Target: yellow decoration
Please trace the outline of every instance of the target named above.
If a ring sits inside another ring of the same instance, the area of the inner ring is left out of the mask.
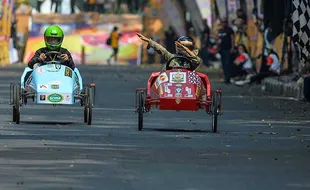
[[[2,66],[10,64],[8,48],[9,46],[9,42],[11,30],[12,12],[12,0],[10,4],[6,4],[9,2],[3,3],[5,2],[1,1],[2,11],[3,9],[2,16],[2,17],[0,21],[0,53],[1,51],[0,58],[0,65]]]

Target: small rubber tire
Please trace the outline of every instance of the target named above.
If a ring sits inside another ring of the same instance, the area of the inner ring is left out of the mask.
[[[20,89],[18,85],[15,85],[14,88],[14,101],[13,114],[15,114],[15,120],[16,124],[20,124]],[[13,118],[14,120],[14,115]]]
[[[92,115],[93,99],[93,92],[92,88],[88,88],[88,94],[87,109],[87,125],[91,125],[92,123]]]
[[[143,122],[144,106],[144,93],[143,91],[139,91],[138,94],[138,129],[140,132],[143,128]]]
[[[88,92],[88,87],[85,87],[84,92],[85,90],[85,95],[83,100],[84,108],[84,123],[87,123],[87,107],[88,95],[89,97]]]
[[[15,94],[15,85],[13,85],[12,88],[12,93],[11,93],[13,97],[13,99],[12,106],[13,104],[12,109],[12,118],[13,122],[16,122],[16,115],[15,102],[16,102],[15,97],[16,99]]]
[[[212,97],[212,132],[215,133],[217,132],[218,122],[219,109],[218,111],[219,104],[219,100],[218,95],[219,94],[215,93],[214,94]]]

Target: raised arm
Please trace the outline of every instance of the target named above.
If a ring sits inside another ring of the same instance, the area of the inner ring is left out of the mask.
[[[168,51],[162,46],[158,43],[146,37],[141,34],[137,33],[139,34],[137,34],[140,39],[148,43],[155,51],[161,55],[162,55],[165,60],[166,61],[167,61],[173,57],[174,55],[172,54]]]

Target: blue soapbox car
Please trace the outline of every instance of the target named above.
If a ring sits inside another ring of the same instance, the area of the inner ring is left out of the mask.
[[[27,104],[28,99],[32,99],[36,104],[54,105],[52,106],[61,105],[71,105],[77,103],[84,107],[84,122],[91,126],[92,120],[92,108],[94,107],[95,91],[95,83],[83,86],[82,78],[77,67],[73,70],[65,65],[61,65],[60,53],[59,52],[52,51],[45,54],[48,55],[57,55],[56,60],[45,62],[43,65],[33,69],[26,67],[21,78],[21,84],[10,84],[10,103],[13,107],[13,122],[20,123],[20,107]],[[28,72],[32,72],[26,81],[24,81]]]

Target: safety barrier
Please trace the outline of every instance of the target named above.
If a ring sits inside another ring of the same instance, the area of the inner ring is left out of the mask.
[[[9,41],[4,39],[1,40],[0,38],[0,66],[4,66],[10,64],[9,53],[8,49],[9,45]]]

